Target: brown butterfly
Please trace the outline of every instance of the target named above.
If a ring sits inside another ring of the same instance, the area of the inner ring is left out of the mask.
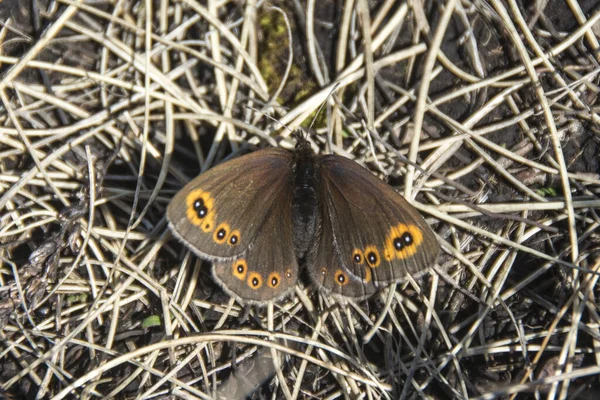
[[[296,134],[297,144],[294,152],[276,148],[263,149],[218,165],[192,180],[172,199],[167,209],[167,219],[174,234],[200,257],[212,261],[214,277],[227,292],[249,302],[261,303],[282,297],[293,289],[298,279],[300,265],[304,266],[318,287],[334,294],[355,298],[366,298],[387,285],[405,280],[408,274],[417,279],[434,264],[439,253],[439,247],[434,234],[419,213],[397,192],[355,162],[337,155],[314,155],[308,141],[300,134]]]

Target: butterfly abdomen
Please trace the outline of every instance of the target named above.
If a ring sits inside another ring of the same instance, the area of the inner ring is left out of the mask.
[[[292,219],[294,234],[294,247],[298,258],[302,259],[307,251],[313,243],[315,238],[315,234],[320,223],[319,204],[316,189],[318,186],[318,168],[312,155],[305,153],[299,153],[295,160],[294,171],[294,193],[292,207]]]

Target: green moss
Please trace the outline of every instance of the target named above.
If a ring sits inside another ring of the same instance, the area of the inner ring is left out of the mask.
[[[540,188],[536,190],[536,193],[541,196],[544,197],[557,197],[558,193],[556,189],[557,188],[550,187],[546,187],[548,188]]]
[[[161,322],[160,317],[156,315],[153,315],[146,318],[142,321],[142,328],[145,329],[152,327],[159,326],[161,326]]]
[[[286,69],[290,50],[294,51],[295,46],[290,47],[287,29],[283,16],[279,12],[263,9],[258,20],[260,31],[258,57],[258,66],[269,89],[269,93],[274,93],[281,83]],[[292,107],[314,93],[317,88],[316,84],[305,72],[297,62],[297,57],[295,56],[284,88],[277,100],[279,104]],[[290,22],[294,41],[300,40],[292,20]],[[292,15],[291,11],[288,15]]]

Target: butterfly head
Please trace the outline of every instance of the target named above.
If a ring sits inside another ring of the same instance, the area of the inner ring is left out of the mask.
[[[297,154],[304,155],[312,155],[312,151],[310,143],[307,138],[307,133],[301,129],[297,129],[293,134],[293,136],[296,141],[295,147]]]

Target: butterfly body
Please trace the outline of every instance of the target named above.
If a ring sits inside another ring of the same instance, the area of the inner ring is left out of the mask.
[[[390,187],[355,162],[336,155],[317,156],[313,153],[308,142],[299,135],[295,152],[272,148],[257,151],[221,164],[198,176],[177,193],[167,208],[167,219],[174,234],[198,255],[213,262],[213,274],[222,287],[231,294],[250,302],[260,303],[282,297],[293,289],[298,278],[300,266],[304,267],[313,282],[322,289],[337,295],[364,299],[386,285],[405,280],[409,274],[417,279],[435,263],[439,250],[434,234],[416,210]]]
[[[294,193],[292,205],[292,222],[294,233],[294,246],[297,258],[302,259],[307,251],[313,243],[322,221],[319,211],[319,202],[317,190],[319,184],[318,165],[310,147],[298,149],[294,154],[293,174],[294,178]]]

